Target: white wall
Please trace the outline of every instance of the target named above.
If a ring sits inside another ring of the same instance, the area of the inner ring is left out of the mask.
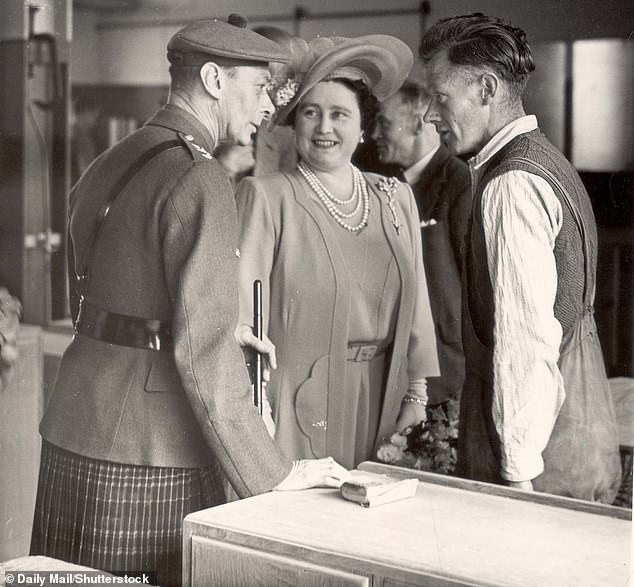
[[[573,44],[573,77],[575,81],[572,98],[573,124],[573,141],[571,158],[576,167],[588,171],[602,171],[614,169],[634,169],[634,74],[634,42],[622,40],[589,40]]]
[[[176,26],[158,26],[154,27],[116,29],[112,28],[99,31],[99,70],[102,80],[112,85],[133,85],[140,86],[164,84],[169,84],[168,63],[166,56],[166,46],[170,38],[180,27]]]
[[[73,83],[93,84],[97,85],[104,80],[99,68],[100,39],[96,32],[97,15],[93,12],[75,10],[73,14],[73,39],[71,45],[71,55],[70,59],[71,77]]]
[[[298,2],[283,0],[142,0],[142,8],[133,12],[120,10],[76,17],[71,61],[73,81],[77,83],[148,85],[167,83],[165,45],[171,34],[186,22],[199,18],[217,17],[224,18],[231,12],[239,12],[252,19],[252,24],[274,24],[309,39],[316,35],[355,35],[382,32],[400,37],[416,52],[421,32],[420,18],[415,13],[407,16],[389,15],[401,9],[417,10],[420,0],[305,0]],[[630,0],[557,0],[512,1],[508,0],[430,0],[431,11],[428,21],[433,22],[439,18],[476,11],[500,16],[523,28],[532,42],[593,38],[628,37],[634,20],[634,3]],[[306,19],[297,27],[292,17],[298,4],[313,13],[374,10],[386,11],[384,16],[376,17]]]

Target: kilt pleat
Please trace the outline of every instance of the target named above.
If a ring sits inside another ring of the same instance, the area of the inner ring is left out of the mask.
[[[188,513],[224,503],[223,479],[218,466],[196,469],[153,467],[120,464],[88,458],[66,451],[43,440],[40,469],[30,554],[47,556],[114,573],[149,571],[159,586],[181,585],[182,568],[182,521]]]

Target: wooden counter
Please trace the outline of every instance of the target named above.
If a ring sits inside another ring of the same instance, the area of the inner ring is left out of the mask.
[[[321,489],[299,492],[274,492],[191,514],[184,521],[184,585],[198,587],[216,585],[241,587],[258,585],[394,587],[398,585],[453,586],[457,585],[554,586],[578,587],[627,585],[630,574],[631,524],[629,511],[543,495],[535,501],[523,492],[424,473],[415,498],[367,509],[342,499],[337,490]],[[370,465],[368,469],[391,470],[384,466]]]

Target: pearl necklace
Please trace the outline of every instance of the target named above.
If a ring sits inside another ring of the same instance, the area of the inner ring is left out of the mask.
[[[353,176],[353,189],[351,197],[347,200],[341,200],[335,197],[321,182],[313,171],[304,161],[299,161],[297,167],[303,177],[329,213],[338,224],[345,229],[351,232],[357,232],[364,228],[367,224],[369,213],[369,198],[367,184],[361,173],[356,167],[352,166]],[[353,202],[356,197],[357,202],[354,209],[351,213],[346,213],[339,209],[336,204],[341,205]],[[358,225],[354,226],[348,224],[345,220],[355,215],[362,208],[362,216]]]

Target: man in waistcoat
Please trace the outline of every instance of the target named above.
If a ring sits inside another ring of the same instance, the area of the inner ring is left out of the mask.
[[[593,315],[597,245],[596,227],[590,200],[574,168],[538,129],[536,117],[526,115],[521,98],[534,63],[524,32],[496,18],[475,14],[441,20],[424,33],[420,49],[433,99],[424,118],[434,124],[442,142],[455,154],[475,154],[469,161],[474,201],[468,236],[464,288],[463,334],[466,362],[466,377],[461,401],[458,473],[470,479],[508,484],[513,487],[611,503],[619,486],[620,470],[616,423]]]
[[[225,502],[222,470],[240,498],[276,489],[298,489],[323,484],[338,484],[334,477],[346,473],[330,459],[290,463],[272,440],[251,399],[251,389],[243,355],[233,335],[238,319],[237,265],[239,258],[237,216],[230,180],[212,154],[219,141],[247,145],[262,120],[274,109],[268,96],[269,63],[288,60],[280,46],[245,28],[243,19],[232,24],[216,20],[198,21],[179,30],[167,44],[171,83],[168,101],[143,127],[93,161],[70,194],[68,254],[72,314],[76,335],[63,357],[56,383],[40,427],[43,443],[31,552],[112,572],[145,571],[160,585],[181,584],[182,519],[189,513]],[[269,342],[260,344],[261,352],[270,352]]]

